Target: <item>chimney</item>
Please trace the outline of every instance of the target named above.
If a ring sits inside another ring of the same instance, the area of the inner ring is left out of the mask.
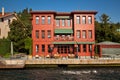
[[[4,16],[4,7],[2,7],[2,16]]]

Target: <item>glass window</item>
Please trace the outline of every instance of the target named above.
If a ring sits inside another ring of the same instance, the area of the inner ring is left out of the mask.
[[[42,52],[45,52],[45,45],[42,45]]]
[[[80,30],[77,30],[77,38],[80,38]]]
[[[62,26],[65,26],[65,20],[63,18],[62,22]]]
[[[60,20],[56,20],[56,26],[60,26]]]
[[[1,35],[1,28],[0,30],[0,37]]]
[[[84,15],[82,18],[82,24],[86,24],[86,17]]]
[[[69,18],[67,21],[67,26],[71,26],[69,25],[71,24]]]
[[[92,52],[92,45],[90,43],[89,48],[89,52]]]
[[[45,18],[46,17],[42,16],[42,24],[45,24]]]
[[[36,24],[39,24],[39,16],[36,16]]]
[[[83,44],[83,52],[86,52],[86,44]]]
[[[36,48],[36,53],[39,53],[39,45],[37,43]]]
[[[51,18],[52,17],[48,16],[48,24],[52,23],[51,22]]]
[[[89,30],[88,33],[88,38],[90,38],[91,40],[92,36],[92,30]]]
[[[51,38],[51,31],[49,29],[47,32],[48,34],[48,38]]]
[[[39,30],[36,30],[36,37],[38,40],[39,36]]]
[[[92,17],[90,15],[88,18],[88,24],[92,24]]]
[[[42,30],[42,36],[41,34],[43,40],[45,37],[45,32],[46,31]]]
[[[80,16],[77,16],[76,19],[77,24],[80,24]]]
[[[52,52],[51,51],[51,48],[49,44],[48,46],[48,53]]]
[[[82,36],[85,40],[86,36],[86,32],[87,31],[83,30],[82,35]]]

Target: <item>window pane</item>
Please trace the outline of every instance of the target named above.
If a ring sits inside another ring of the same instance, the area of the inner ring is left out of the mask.
[[[51,51],[50,45],[48,45],[48,53],[52,52]]]
[[[65,26],[65,20],[62,20],[62,26]]]
[[[92,45],[90,43],[89,48],[89,52],[92,52]]]
[[[69,18],[67,21],[67,26],[71,26],[69,25],[71,24]]]
[[[77,30],[77,38],[80,38],[80,30]]]
[[[80,16],[76,16],[78,17],[76,18],[77,24],[80,24]]]
[[[92,30],[89,30],[88,32],[88,36],[91,40],[92,36]]]
[[[36,48],[36,53],[39,53],[39,45],[37,43]]]
[[[52,23],[51,22],[51,18],[52,17],[48,16],[48,24]]]
[[[88,18],[88,23],[91,24],[92,24],[92,17],[90,15]]]
[[[82,23],[85,24],[86,24],[86,17],[84,15],[82,18]]]
[[[59,26],[60,24],[60,20],[56,20],[56,26]]]
[[[47,32],[48,34],[48,38],[51,38],[51,31],[49,29]]]
[[[44,40],[45,37],[45,32],[46,31],[42,30],[42,35],[41,35]]]
[[[38,40],[39,36],[39,30],[36,30],[36,37]]]
[[[86,38],[86,31],[84,29],[82,33],[83,38]]]
[[[45,52],[45,45],[42,45],[42,52]]]
[[[46,17],[42,16],[42,24],[45,24],[45,18]]]
[[[86,44],[83,44],[83,52],[86,52]]]
[[[39,16],[36,16],[36,24],[39,24]]]

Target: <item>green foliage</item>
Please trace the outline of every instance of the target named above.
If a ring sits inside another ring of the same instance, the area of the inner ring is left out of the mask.
[[[10,41],[6,39],[0,39],[0,55],[4,56],[5,55],[7,54],[5,53],[10,53],[10,48],[11,50],[10,45]]]
[[[96,32],[95,30],[96,36],[96,42],[110,41],[116,42],[120,42],[120,36],[119,38],[120,35],[118,31],[117,33],[117,29],[120,28],[117,26],[120,26],[119,24],[110,23],[110,17],[108,15],[104,14],[103,13],[100,17],[100,21],[102,22],[97,22],[96,20],[95,24]]]
[[[11,25],[10,23],[10,31],[8,37],[8,39],[12,41],[14,46],[14,51],[17,52],[26,52],[27,51],[25,47],[26,46],[25,41],[27,37],[31,37],[31,31],[32,27],[31,29],[30,15],[31,16],[27,8],[25,9],[21,12],[18,13],[18,17],[19,19],[18,20],[14,20],[12,23]]]
[[[29,37],[25,39],[25,49],[29,50],[29,54],[31,54],[32,50],[32,39]]]

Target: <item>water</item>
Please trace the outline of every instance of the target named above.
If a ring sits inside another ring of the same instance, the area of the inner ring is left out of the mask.
[[[14,69],[4,70],[0,70],[0,80],[120,80],[120,67],[100,67],[96,68],[89,67],[85,68],[70,68],[72,69],[68,68],[67,69],[65,68],[66,69],[61,68],[63,69],[59,68],[34,68],[20,69],[16,69],[12,70]]]

